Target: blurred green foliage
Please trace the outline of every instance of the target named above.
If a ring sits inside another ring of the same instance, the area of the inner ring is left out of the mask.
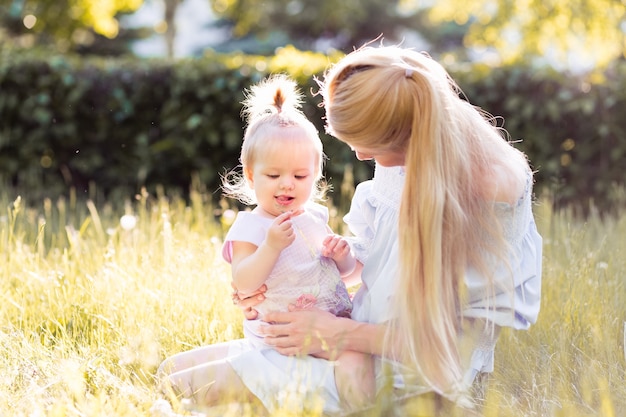
[[[284,48],[272,57],[209,54],[202,58],[176,61],[96,58],[84,59],[59,55],[54,56],[25,52],[0,51],[0,179],[5,185],[28,191],[27,200],[55,197],[74,187],[78,195],[92,195],[94,187],[105,197],[116,195],[132,196],[144,187],[150,191],[161,185],[171,192],[186,194],[193,179],[219,199],[219,175],[237,165],[244,126],[240,116],[243,91],[271,72],[289,72],[299,83],[307,98],[303,110],[319,128],[329,160],[325,174],[334,187],[333,198],[338,202],[344,174],[354,175],[355,183],[371,176],[372,165],[357,162],[348,147],[324,134],[324,115],[314,76],[320,78],[330,62],[336,58]],[[507,121],[505,127],[518,148],[527,153],[537,173],[538,185],[548,190],[559,204],[577,203],[584,211],[591,200],[602,209],[609,209],[618,199],[614,193],[625,183],[626,127],[622,112],[626,105],[626,66],[619,62],[599,76],[570,76],[552,71],[521,67],[491,68],[478,64],[450,68],[451,75],[458,81],[470,102]]]
[[[428,9],[422,6],[416,7],[406,7],[404,0],[262,0],[209,0],[213,11],[219,19],[219,23],[231,29],[232,38],[215,47],[224,51],[234,47],[239,48],[249,48],[248,52],[263,50],[266,42],[272,43],[287,40],[301,49],[312,50],[324,50],[332,48],[347,51],[364,44],[383,35],[388,43],[400,43],[408,36],[414,36],[418,33],[434,47],[449,50],[451,44],[460,45],[466,28],[456,24],[453,20],[446,22],[433,22],[428,19]],[[257,40],[252,44],[244,41]]]
[[[467,31],[463,37],[463,44],[467,47],[496,51],[497,59],[506,63],[534,61],[538,63],[557,62],[561,65],[566,63],[581,66],[587,69],[598,67],[605,68],[612,60],[626,57],[626,44],[624,40],[624,30],[626,23],[626,2],[618,0],[529,0],[521,1],[495,0],[445,0],[432,3],[433,7],[428,11],[428,19],[433,25],[453,21],[460,25],[467,25]],[[403,0],[408,9],[420,8],[423,2],[416,0]]]
[[[57,47],[66,50],[72,46],[84,43],[86,37],[91,37],[97,34],[110,38],[115,38],[120,32],[118,17],[122,14],[135,12],[143,4],[143,0],[100,0],[96,1],[88,0],[1,0],[0,5],[0,24],[10,31],[12,36],[17,36],[29,34],[39,37],[39,41],[46,43],[63,43]]]
[[[286,40],[301,49],[326,50],[329,46],[346,52],[382,35],[387,44],[403,44],[407,46],[427,45],[431,54],[453,54],[464,60],[477,54],[500,63],[524,62],[530,60],[542,65],[576,64],[585,68],[602,67],[614,59],[626,56],[626,44],[624,40],[624,28],[626,24],[626,3],[622,0],[531,0],[521,1],[499,0],[441,0],[437,1],[401,0],[209,0],[221,24],[231,29],[232,37],[216,48],[247,48],[248,52],[257,52],[268,47]]]

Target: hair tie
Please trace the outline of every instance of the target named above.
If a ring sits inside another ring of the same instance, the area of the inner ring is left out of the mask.
[[[405,77],[407,78],[411,78],[413,74],[413,70],[409,68],[405,70]]]

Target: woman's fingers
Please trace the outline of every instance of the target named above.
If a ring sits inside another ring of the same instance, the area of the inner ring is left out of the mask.
[[[317,351],[317,347],[314,344],[312,338],[308,338],[306,345],[300,337],[288,336],[280,336],[276,337],[270,336],[266,336],[263,341],[280,353],[287,356],[304,355]]]
[[[256,299],[261,301],[265,299],[264,293],[267,291],[267,286],[264,284],[256,290],[245,294],[240,292],[235,291],[233,294],[234,298],[235,296],[241,300]],[[262,298],[258,298],[259,294],[264,296]],[[255,305],[259,303],[257,301],[257,303]]]
[[[266,337],[275,338],[289,336],[293,331],[290,324],[278,324],[274,321],[270,322],[268,318],[268,314],[265,314],[263,320],[274,324],[269,324],[260,326],[259,330],[260,334]]]
[[[235,299],[235,304],[243,310],[245,311],[251,309],[255,307],[262,302],[265,298],[266,297],[262,294],[258,294],[256,295],[241,299],[242,298]]]
[[[242,311],[246,319],[251,320],[255,320],[258,316],[258,312],[253,308],[265,300],[265,295],[263,294],[267,291],[267,287],[264,283],[260,288],[253,292],[248,294],[243,294],[237,291],[233,284],[234,291],[232,294],[233,304],[237,305]]]
[[[265,343],[277,349],[279,353],[287,355],[310,354],[315,354],[322,351],[325,346],[326,346],[324,332],[320,332],[316,325],[318,320],[323,318],[326,313],[316,309],[301,310],[286,312],[272,312],[265,314],[263,320],[269,323],[275,323],[264,325],[259,328],[260,333],[265,336],[264,339]]]
[[[248,308],[243,310],[244,317],[248,320],[253,320],[257,319],[258,315],[258,311],[252,308]]]

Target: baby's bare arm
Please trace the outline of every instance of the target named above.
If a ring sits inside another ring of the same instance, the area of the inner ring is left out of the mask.
[[[295,233],[290,220],[294,213],[290,212],[286,212],[276,217],[269,228],[264,241],[258,246],[248,242],[233,241],[233,254],[231,263],[233,280],[233,285],[238,291],[244,295],[249,294],[257,290],[266,281],[275,265],[282,250],[291,244],[295,239]]]

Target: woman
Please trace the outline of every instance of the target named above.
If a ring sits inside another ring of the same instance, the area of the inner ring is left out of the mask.
[[[441,66],[425,54],[397,47],[364,47],[349,54],[327,72],[321,88],[327,115],[328,132],[351,147],[359,160],[375,160],[379,167],[401,167],[405,177],[397,220],[390,215],[375,224],[376,229],[362,273],[363,286],[355,297],[352,321],[316,311],[299,311],[266,315],[266,320],[278,323],[263,328],[267,343],[287,355],[301,354],[305,347],[308,354],[321,355],[323,345],[339,351],[350,350],[372,354],[377,360],[378,389],[384,386],[388,368],[397,392],[415,393],[433,391],[455,400],[462,398],[478,373],[492,371],[493,351],[501,325],[524,330],[536,321],[540,305],[542,240],[536,229],[532,213],[532,172],[524,155],[509,144],[485,113],[460,98],[460,90]],[[365,217],[376,209],[368,206],[368,198],[356,199],[347,218],[348,225],[354,216]],[[243,309],[249,308],[255,301],[245,300]]]

